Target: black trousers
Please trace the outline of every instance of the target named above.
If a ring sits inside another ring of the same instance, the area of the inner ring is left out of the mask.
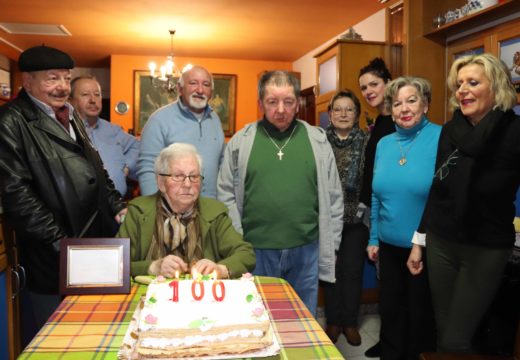
[[[380,303],[381,329],[380,336],[382,360],[398,360],[411,359],[416,360],[421,352],[435,350],[435,325],[426,268],[420,274],[415,276],[411,275],[406,264],[411,249],[393,246],[380,241],[379,255],[380,265]]]
[[[439,332],[438,345],[438,352],[473,352],[472,339],[478,325],[492,301],[499,287],[508,260],[512,252],[512,248],[487,248],[454,242],[440,237],[432,233],[427,233],[427,256],[430,266],[428,270],[431,284],[435,314]]]
[[[349,224],[345,223],[343,228],[341,244],[337,255],[336,268],[336,284],[323,283],[325,304],[325,313],[327,320],[327,324],[345,327],[357,327],[361,295],[363,276],[363,269],[366,257],[366,248],[368,240],[368,230],[366,226],[361,223],[353,224]]]

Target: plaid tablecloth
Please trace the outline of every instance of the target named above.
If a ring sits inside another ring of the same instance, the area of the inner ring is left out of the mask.
[[[117,359],[117,355],[127,328],[140,297],[146,293],[146,285],[133,284],[130,295],[87,295],[66,297],[47,323],[24,350],[19,359],[68,359],[72,360],[93,359]],[[255,277],[255,281],[271,315],[275,332],[281,347],[280,354],[270,358],[295,360],[314,359],[343,359],[342,355],[331,342],[317,322],[302,303],[292,288],[285,280],[267,277]]]

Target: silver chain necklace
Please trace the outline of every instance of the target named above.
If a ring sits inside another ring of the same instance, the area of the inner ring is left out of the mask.
[[[282,150],[287,146],[293,135],[298,124],[296,124],[293,129],[290,135],[284,144],[280,147],[274,140],[267,131],[263,125],[262,128],[267,136],[273,144],[278,150],[277,154],[276,154],[279,158],[280,162],[281,161],[284,154]]]
[[[403,148],[397,134],[396,135],[396,139],[400,149],[401,156],[398,162],[400,166],[404,166],[407,162],[407,158],[406,157],[408,153],[412,147],[414,143],[421,131],[420,129],[415,135],[407,149],[403,150]]]

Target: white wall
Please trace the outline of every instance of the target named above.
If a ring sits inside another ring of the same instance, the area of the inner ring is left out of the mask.
[[[339,36],[348,30],[347,28],[343,33],[339,34],[325,43],[309,52],[294,62],[293,63],[293,71],[300,72],[301,74],[301,88],[304,89],[316,85],[316,60],[313,56],[334,42]],[[370,41],[379,41],[384,42],[386,36],[385,32],[386,24],[385,10],[384,8],[361,22],[353,26],[356,32],[362,36],[363,40]]]

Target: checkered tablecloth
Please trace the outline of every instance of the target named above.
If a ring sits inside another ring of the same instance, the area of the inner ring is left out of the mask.
[[[93,359],[116,359],[127,328],[140,297],[146,293],[146,285],[133,284],[130,295],[87,295],[66,297],[47,323],[24,350],[19,359],[68,359],[72,360]],[[343,359],[342,355],[332,343],[287,282],[281,279],[266,277],[255,277],[255,281],[273,320],[273,325],[281,350],[273,359],[303,360],[308,359]]]

